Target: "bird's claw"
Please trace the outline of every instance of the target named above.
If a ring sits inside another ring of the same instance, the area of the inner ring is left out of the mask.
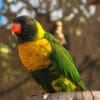
[[[43,96],[43,100],[47,100],[47,99],[49,95],[49,93],[45,93]]]

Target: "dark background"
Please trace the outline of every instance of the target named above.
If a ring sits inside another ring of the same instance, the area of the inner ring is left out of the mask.
[[[100,6],[98,0],[37,0],[39,3],[37,7],[35,4],[35,0],[32,0],[33,4],[34,3],[33,7],[29,2],[30,0],[4,0],[4,5],[2,9],[0,9],[0,15],[2,15],[6,17],[8,21],[5,24],[0,26],[0,81],[0,100],[24,100],[28,97],[34,94],[38,94],[40,93],[38,85],[35,82],[31,77],[29,73],[24,67],[20,61],[18,54],[16,42],[14,38],[11,34],[11,30],[10,29],[12,21],[15,17],[24,14],[24,13],[28,15],[32,16],[39,20],[40,22],[49,33],[52,29],[55,21],[59,19],[60,21],[61,19],[64,25],[63,30],[66,39],[68,42],[69,47],[68,49],[72,56],[82,77],[88,88],[88,90],[100,90],[100,77],[99,79],[100,73]],[[27,6],[21,6],[21,8],[16,12],[12,12],[10,8],[12,4],[13,5],[17,8],[18,7],[17,5],[19,1],[20,1],[26,5]],[[51,17],[54,11],[58,14],[54,14],[56,17],[52,20],[53,17]],[[27,9],[27,13],[24,12],[23,9]],[[51,1],[55,1],[53,6]],[[92,13],[93,9],[95,11]],[[60,10],[61,12],[59,16],[59,14]],[[35,12],[35,17],[34,15]]]

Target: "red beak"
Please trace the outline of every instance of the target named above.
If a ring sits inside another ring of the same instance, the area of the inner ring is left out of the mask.
[[[22,29],[21,24],[17,23],[13,23],[12,28],[11,29],[13,33],[20,34],[22,33]]]

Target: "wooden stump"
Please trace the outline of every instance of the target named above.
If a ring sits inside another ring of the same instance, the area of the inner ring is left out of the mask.
[[[48,95],[46,99],[43,99],[44,95],[39,95],[30,97],[25,100],[100,100],[100,91],[84,91],[82,92],[73,92],[65,93],[67,92],[53,93]]]

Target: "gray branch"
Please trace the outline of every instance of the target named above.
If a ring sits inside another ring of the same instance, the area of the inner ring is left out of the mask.
[[[55,93],[49,94],[48,93],[47,98],[43,99],[45,94],[43,95],[39,95],[30,97],[25,100],[100,100],[100,91],[84,91],[82,92],[71,92],[67,93],[65,92]]]

